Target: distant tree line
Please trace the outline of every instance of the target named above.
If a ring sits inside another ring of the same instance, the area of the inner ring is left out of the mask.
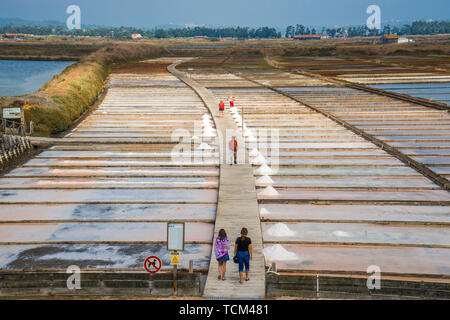
[[[277,32],[275,28],[265,27],[256,28],[240,27],[213,28],[203,27],[196,27],[167,29],[157,29],[149,30],[130,27],[116,27],[112,28],[99,27],[75,30],[69,30],[62,26],[26,26],[28,25],[15,26],[10,24],[0,27],[0,33],[20,33],[38,35],[55,35],[78,36],[93,36],[110,37],[120,39],[125,39],[130,37],[134,33],[138,33],[147,38],[175,38],[184,37],[205,36],[211,38],[229,37],[242,39],[257,38],[281,38],[281,32]]]
[[[0,34],[9,33],[20,33],[38,35],[87,36],[92,36],[109,37],[119,39],[125,39],[130,38],[131,34],[138,33],[147,38],[177,38],[184,37],[205,36],[212,39],[225,38],[236,38],[240,39],[259,38],[281,38],[281,33],[277,32],[275,28],[265,27],[256,28],[240,27],[211,28],[207,27],[196,27],[165,29],[144,29],[129,27],[92,27],[84,29],[74,30],[68,30],[65,26],[59,25],[49,25],[45,26],[33,25],[14,25],[10,24],[0,27]],[[422,35],[444,33],[450,33],[450,21],[415,21],[410,25],[406,24],[401,27],[385,25],[379,30],[376,29],[370,30],[365,26],[329,28],[323,28],[319,30],[299,24],[287,27],[285,33],[285,37],[291,38],[295,35],[318,34],[326,34],[331,37],[379,36],[385,34],[410,35]]]
[[[450,33],[450,21],[415,21],[410,25],[406,24],[401,27],[386,25],[384,25],[382,29],[375,29],[371,30],[365,26],[361,26],[345,28],[341,27],[335,28],[322,28],[320,34],[327,35],[331,37],[346,37],[369,36],[378,36],[386,34],[409,35],[418,35],[441,34]],[[303,35],[316,34],[317,30],[313,28],[309,28],[299,24],[293,26],[289,26],[286,28],[285,37],[291,38],[295,35]]]

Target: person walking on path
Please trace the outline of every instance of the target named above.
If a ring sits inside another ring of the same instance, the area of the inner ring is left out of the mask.
[[[248,232],[247,228],[241,228],[241,236],[236,239],[234,251],[234,255],[238,257],[239,261],[239,271],[240,283],[243,284],[243,277],[244,265],[245,267],[246,277],[246,281],[250,280],[248,275],[250,268],[249,262],[252,260],[252,244],[251,240],[248,236],[247,238]]]
[[[230,159],[231,161],[230,165],[232,165],[234,161],[234,164],[238,164],[237,163],[237,156],[238,144],[235,136],[234,135],[230,141],[229,141]]]
[[[219,270],[218,280],[223,279],[221,280],[225,280],[226,267],[226,263],[229,259],[228,251],[230,247],[229,241],[227,237],[227,235],[224,229],[220,229],[218,235],[215,242],[214,249],[217,261],[218,261],[218,272]]]
[[[221,100],[219,104],[219,117],[223,117],[224,116],[224,112],[225,106],[224,102]]]
[[[230,109],[234,107],[234,101],[235,97],[233,96],[229,98],[229,101]]]

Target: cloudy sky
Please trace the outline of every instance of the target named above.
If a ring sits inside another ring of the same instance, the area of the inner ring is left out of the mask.
[[[408,22],[417,19],[450,20],[450,0],[444,0],[295,0],[9,0],[0,0],[0,18],[20,18],[28,20],[48,20],[67,21],[66,8],[72,4],[80,5],[82,16],[82,24],[89,24],[117,26],[153,27],[157,25],[173,23],[178,25],[193,24],[216,26],[284,26],[297,23],[312,26],[357,25],[365,24],[368,16],[365,9],[370,5],[375,4],[381,8],[381,22],[392,21]]]

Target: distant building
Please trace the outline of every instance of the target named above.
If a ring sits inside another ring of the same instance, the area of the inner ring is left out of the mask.
[[[143,37],[141,34],[137,33],[133,33],[131,36],[131,37],[133,40],[142,39]]]
[[[328,35],[294,35],[293,38],[295,40],[319,40],[328,38]]]
[[[25,36],[23,35],[25,34],[17,34],[9,33],[5,33],[3,36],[3,38],[8,39],[23,40]]]
[[[398,39],[399,39],[398,35],[383,35],[381,38],[382,43],[398,43]]]
[[[397,36],[399,35],[384,35],[381,37],[381,41],[384,43],[401,43],[414,42],[414,40],[408,38],[402,37]]]

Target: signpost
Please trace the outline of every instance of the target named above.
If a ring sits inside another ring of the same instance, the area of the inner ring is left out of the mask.
[[[171,264],[176,266],[177,265],[178,265],[180,260],[179,259],[179,253],[177,252],[172,252],[171,255]]]
[[[171,222],[167,224],[167,250],[171,252],[171,264],[174,265],[173,278],[174,295],[177,296],[177,266],[180,262],[179,251],[184,251],[185,227],[185,223],[179,223]]]
[[[18,106],[20,107],[3,107],[2,110],[2,122],[4,126],[4,132],[6,132],[7,127],[11,130],[15,130],[16,127],[18,127],[18,134],[25,134],[25,120],[23,111],[22,106]],[[16,120],[20,120],[20,125],[17,125],[18,121]],[[9,128],[10,124],[12,126]]]
[[[185,228],[185,224],[183,222],[179,223],[169,222],[167,225],[167,250],[170,251],[183,251],[184,249]]]
[[[158,272],[161,268],[162,264],[160,259],[156,256],[150,256],[145,260],[144,265],[144,267],[146,271],[150,273],[154,273]]]
[[[3,108],[3,118],[6,119],[21,119],[22,117],[22,108],[20,107],[5,107],[7,108]]]

